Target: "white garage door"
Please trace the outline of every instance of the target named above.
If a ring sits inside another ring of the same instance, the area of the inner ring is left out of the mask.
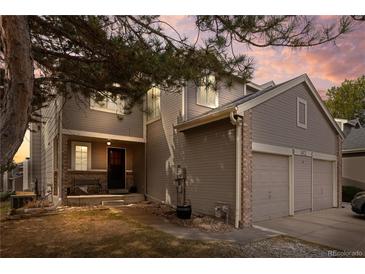
[[[253,221],[260,221],[278,217],[287,216],[289,215],[289,160],[287,156],[259,153],[253,153],[253,172],[252,176],[253,192]]]
[[[311,210],[312,206],[312,169],[311,171],[312,165],[312,161],[311,157],[299,156],[295,155],[294,160],[294,212],[306,211]]]
[[[313,204],[314,210],[318,210],[322,209],[331,208],[333,205],[333,169],[332,162],[328,161],[318,160],[313,160]]]

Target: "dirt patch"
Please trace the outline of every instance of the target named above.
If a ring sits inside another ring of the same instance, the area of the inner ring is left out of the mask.
[[[187,220],[177,218],[175,209],[168,205],[159,203],[155,203],[150,201],[140,203],[130,206],[141,208],[150,213],[157,216],[161,216],[169,220],[171,223],[186,227],[196,228],[202,231],[209,232],[228,232],[233,230],[233,226],[229,224],[225,224],[223,220],[214,218],[209,216],[199,215],[192,215],[191,219],[185,219]]]

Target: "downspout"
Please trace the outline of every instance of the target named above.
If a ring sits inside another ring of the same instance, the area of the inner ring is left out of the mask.
[[[245,97],[247,94],[247,84],[245,83],[243,87],[243,93]]]
[[[237,108],[235,108],[235,110],[230,113],[230,120],[232,124],[232,125],[236,126],[236,196],[235,217],[235,228],[239,228],[240,217],[241,213],[241,183],[242,161],[242,127],[242,116],[237,114]]]

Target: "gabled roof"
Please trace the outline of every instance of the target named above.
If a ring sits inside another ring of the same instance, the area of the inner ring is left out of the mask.
[[[244,111],[248,110],[286,91],[299,84],[304,83],[309,87],[309,89],[318,103],[323,112],[326,116],[333,127],[343,139],[345,136],[326,107],[317,91],[307,75],[306,73],[297,77],[277,85],[268,85],[268,87],[251,94],[239,98],[233,101],[205,113],[195,118],[176,125],[175,128],[181,131],[207,123],[228,117],[229,117],[229,112],[234,110],[243,115]]]
[[[253,82],[248,82],[247,85],[256,90],[262,90],[270,87],[275,86],[275,82],[274,81],[270,81],[260,85]]]
[[[346,137],[343,143],[343,151],[344,153],[365,152],[365,128],[359,127],[361,128],[352,128],[348,135]]]

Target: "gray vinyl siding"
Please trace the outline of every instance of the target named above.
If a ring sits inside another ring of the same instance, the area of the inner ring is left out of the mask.
[[[252,114],[253,134],[253,141],[255,142],[288,147],[292,147],[335,155],[336,153],[336,133],[325,116],[317,102],[315,102],[308,88],[305,84],[300,84],[285,92],[253,108]],[[307,101],[307,111],[308,117],[307,130],[297,126],[297,96]]]
[[[311,202],[312,204],[312,158],[310,157],[294,155],[294,211],[306,211],[312,208]]]
[[[184,150],[182,162],[187,169],[187,198],[191,200],[192,205],[199,211],[206,214],[213,215],[215,206],[217,202],[223,202],[228,204],[231,211],[231,217],[234,216],[235,204],[235,129],[227,119],[212,123],[186,131],[182,136],[182,146]]]
[[[41,189],[44,193],[51,186],[53,186],[54,182],[54,171],[56,167],[54,165],[54,149],[53,147],[54,143],[54,139],[58,134],[58,125],[59,121],[61,100],[57,98],[50,103],[47,107],[41,109],[42,121],[43,121],[40,140],[41,140]]]
[[[161,119],[147,126],[147,141],[146,145],[147,169],[147,194],[158,200],[165,201],[166,197],[166,190],[168,185],[168,181],[173,179],[172,174],[172,168],[166,168],[165,164],[168,160],[170,156],[169,149],[165,134],[164,134]]]
[[[30,143],[30,163],[31,167],[30,178],[30,182],[35,182],[36,179],[39,183],[41,179],[41,124],[33,124],[35,123],[31,124]]]
[[[176,204],[176,188],[174,184],[176,166],[180,165],[187,169],[187,182],[186,197],[192,204],[193,211],[213,215],[216,202],[223,202],[229,204],[231,211],[231,216],[234,216],[235,204],[235,129],[230,123],[228,119],[216,122],[180,133],[176,132],[173,127],[181,118],[181,107],[182,99],[180,94],[162,93],[161,98],[161,119],[148,125],[147,130],[147,194],[153,197],[171,204]]]
[[[235,82],[229,88],[224,82],[218,83],[218,102],[219,106],[226,104],[235,100],[243,96],[244,94],[244,88],[243,84]],[[187,87],[187,119],[191,119],[200,115],[212,109],[213,108],[203,106],[197,104],[197,86],[192,82],[188,82]]]
[[[119,135],[143,138],[143,113],[140,106],[136,105],[132,110],[132,114],[124,115],[121,120],[116,114],[97,110],[90,109],[90,101],[85,98],[81,100],[72,98],[65,103],[63,110],[63,128],[67,129],[94,132],[115,135]]]

